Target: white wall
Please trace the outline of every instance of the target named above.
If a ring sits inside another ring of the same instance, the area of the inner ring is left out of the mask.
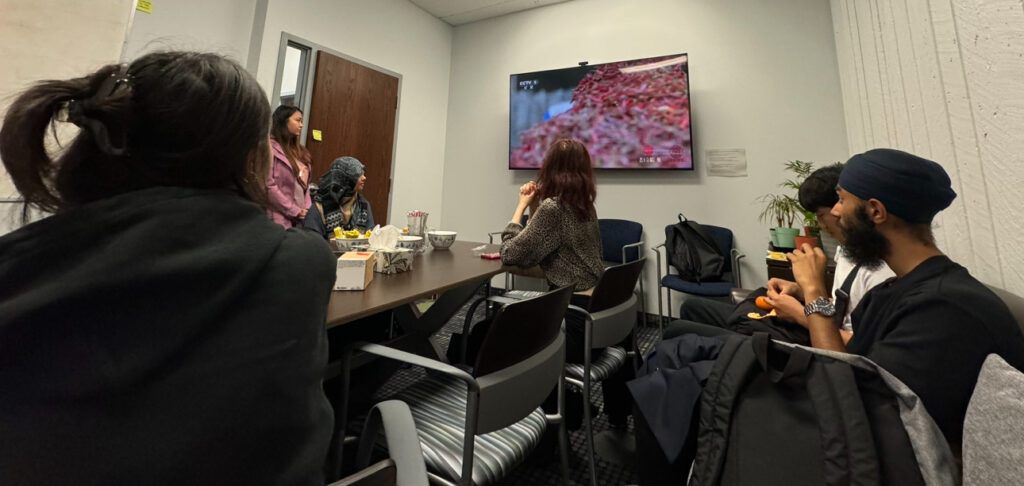
[[[131,13],[132,0],[101,0],[85,3],[56,0],[1,0],[0,5],[0,120],[15,96],[34,82],[47,79],[67,79],[84,75],[104,65],[117,62],[123,45]],[[22,204],[8,201],[20,198],[5,170],[0,166],[0,236],[20,226]]]
[[[764,256],[768,239],[768,226],[756,220],[761,208],[755,199],[764,193],[777,191],[776,183],[783,181],[782,164],[796,158],[824,163],[847,159],[848,154],[830,8],[823,0],[793,0],[762,2],[743,0],[633,0],[578,0],[457,27],[454,35],[444,186],[444,227],[459,231],[461,239],[486,239],[486,232],[501,230],[513,213],[519,184],[534,177],[536,172],[507,171],[509,74],[574,66],[581,60],[598,63],[682,52],[689,53],[696,172],[598,173],[598,217],[631,219],[643,223],[649,248],[664,242],[664,225],[672,223],[680,210],[693,220],[733,228],[738,247],[748,255],[743,266],[744,285],[760,285],[767,277]],[[705,176],[704,149],[746,148],[749,178],[722,178]],[[645,273],[649,290],[657,280],[652,257]],[[648,292],[648,311],[654,310],[655,292]]]
[[[404,226],[406,211],[417,209],[432,213],[431,222],[440,221],[442,206],[441,186],[444,169],[445,128],[447,116],[452,31],[451,27],[405,0],[269,0],[256,77],[268,93],[273,89],[281,33],[286,32],[362,61],[401,75],[396,136],[396,146],[390,211],[395,225]],[[384,223],[384,215],[375,215],[379,222]],[[373,174],[369,174],[368,184],[373,184]]]
[[[155,50],[197,50],[218,53],[229,57],[245,65],[249,49],[249,42],[253,23],[256,0],[175,0],[153,2],[153,13],[136,12],[131,31],[125,48],[124,59],[130,60]]]
[[[935,234],[940,248],[982,281],[1024,294],[1024,249],[1019,236],[1024,233],[1024,215],[1019,196],[1024,178],[1024,48],[1024,4],[1019,0],[907,0],[900,2],[883,2],[872,0],[831,0],[850,148],[853,153],[876,147],[893,147],[931,158],[945,167],[958,195],[952,206],[937,216]]]

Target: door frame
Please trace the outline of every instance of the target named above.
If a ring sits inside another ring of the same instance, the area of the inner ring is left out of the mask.
[[[297,44],[310,49],[309,58],[306,63],[305,98],[300,109],[308,116],[311,103],[317,65],[317,51],[323,51],[332,55],[388,75],[398,79],[395,122],[395,130],[392,142],[391,162],[390,166],[391,181],[395,180],[395,173],[396,157],[402,96],[402,86],[404,79],[402,74],[386,69],[377,65],[323,46],[292,34],[282,31],[275,71],[275,78],[273,90],[271,94],[275,109],[280,100],[283,69],[285,61],[286,51],[289,43]],[[392,181],[388,193],[388,213],[385,217],[385,221],[392,221],[391,214],[394,207],[393,202],[393,191],[394,185]],[[308,125],[304,124],[299,140],[302,145],[306,146]]]

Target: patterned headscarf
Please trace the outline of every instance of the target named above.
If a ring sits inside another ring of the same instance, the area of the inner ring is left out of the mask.
[[[365,166],[358,159],[346,156],[335,159],[328,170],[319,180],[317,189],[314,198],[321,203],[325,214],[338,210],[344,200],[354,195],[358,181],[365,171]]]

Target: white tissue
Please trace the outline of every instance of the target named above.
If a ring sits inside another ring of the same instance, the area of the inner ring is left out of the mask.
[[[377,224],[372,231],[371,235],[368,240],[369,250],[394,250],[396,247],[401,235],[401,230],[392,225],[381,227]]]

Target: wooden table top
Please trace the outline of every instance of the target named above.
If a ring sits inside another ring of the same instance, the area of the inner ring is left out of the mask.
[[[488,278],[506,270],[500,260],[487,260],[473,255],[471,249],[485,243],[457,241],[447,250],[430,249],[416,256],[410,271],[388,275],[375,273],[372,281],[366,289],[361,291],[334,291],[328,304],[327,324],[329,328],[384,311],[451,288]],[[497,252],[501,245],[487,245],[487,252]]]

